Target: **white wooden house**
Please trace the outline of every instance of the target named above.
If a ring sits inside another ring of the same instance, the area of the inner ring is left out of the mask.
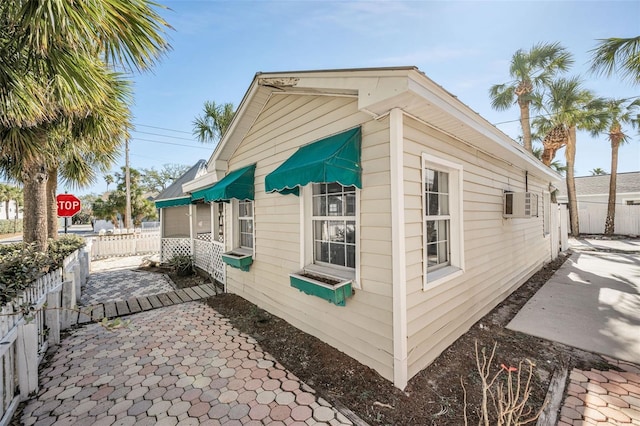
[[[561,178],[520,146],[414,67],[265,73],[256,74],[228,130],[207,163],[207,173],[181,186],[194,203],[210,204],[211,233],[221,235],[226,288],[371,367],[400,388],[491,309],[559,252],[557,206],[550,203],[549,188],[558,187]]]

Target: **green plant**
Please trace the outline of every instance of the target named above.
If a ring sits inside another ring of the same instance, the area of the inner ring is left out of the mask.
[[[177,274],[183,276],[192,274],[194,270],[193,261],[192,256],[188,255],[176,255],[168,261],[168,265],[175,270]]]
[[[68,235],[57,240],[51,241],[47,253],[38,251],[35,244],[18,243],[0,246],[0,305],[3,305],[16,297],[34,281],[50,271],[61,267],[64,258],[85,245],[84,239],[74,235]]]

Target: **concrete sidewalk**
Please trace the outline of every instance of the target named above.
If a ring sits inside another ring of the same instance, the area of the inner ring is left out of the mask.
[[[554,275],[529,301],[509,324],[507,328],[579,348],[591,352],[607,355],[613,358],[636,363],[640,361],[640,255],[633,254],[579,251],[574,253]]]
[[[640,336],[640,240],[634,239],[627,240],[572,238],[570,244],[574,253],[543,287],[527,303],[506,328],[511,329],[603,355],[605,361],[622,371],[582,370],[575,367],[570,373],[566,387],[566,394],[559,415],[557,426],[609,425],[640,425]]]

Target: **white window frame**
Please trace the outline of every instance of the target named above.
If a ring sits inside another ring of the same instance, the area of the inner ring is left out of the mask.
[[[428,154],[422,153],[422,184],[421,188],[423,240],[422,244],[423,250],[423,290],[431,289],[463,274],[464,270],[463,203],[463,165]],[[449,214],[446,218],[449,222],[449,265],[440,267],[428,272],[428,266],[426,245],[427,231],[427,220],[433,220],[441,217],[427,215],[425,190],[426,186],[427,169],[439,171],[448,173],[449,179],[448,185],[449,191]]]
[[[300,250],[300,269],[315,272],[340,279],[347,279],[352,280],[352,286],[360,290],[360,250],[361,246],[360,225],[360,189],[356,187],[355,192],[356,197],[355,214],[353,218],[355,221],[355,230],[356,234],[355,243],[355,268],[342,267],[338,265],[321,264],[315,263],[314,256],[313,205],[313,183],[300,188],[300,212],[301,218],[300,223],[301,227],[300,231],[301,237],[300,241],[301,245]],[[343,216],[333,217],[340,221]]]
[[[233,235],[232,246],[233,251],[247,255],[251,255],[255,257],[255,247],[256,243],[255,226],[255,200],[242,200],[242,202],[251,202],[251,219],[253,223],[253,231],[252,240],[253,248],[245,247],[240,246],[240,220],[246,220],[240,218],[240,201],[234,198],[231,202],[232,213],[231,230],[231,235]]]

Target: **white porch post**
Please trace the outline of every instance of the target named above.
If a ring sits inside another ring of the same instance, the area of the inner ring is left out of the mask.
[[[393,304],[393,317],[394,385],[402,390],[406,387],[408,379],[408,346],[406,270],[404,186],[403,159],[403,113],[399,108],[393,108],[390,113],[390,165],[391,187],[392,242]]]
[[[219,206],[215,203],[209,203],[209,213],[211,222],[211,242],[217,241],[216,236],[218,228],[218,226],[216,220],[216,211],[218,207]]]
[[[189,204],[189,218],[190,224],[189,228],[191,245],[191,255],[194,255],[195,253],[194,241],[195,237],[195,228],[197,217],[196,218],[196,213],[197,209],[195,204]]]

